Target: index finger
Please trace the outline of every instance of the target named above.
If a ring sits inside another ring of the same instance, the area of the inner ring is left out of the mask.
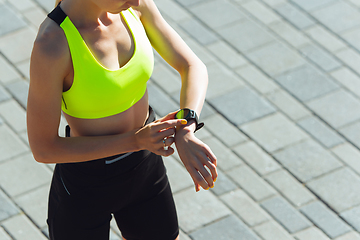
[[[168,120],[160,122],[154,123],[152,128],[157,131],[159,131],[163,129],[171,128],[177,126],[185,125],[187,124],[187,120],[183,119],[170,119],[172,120]]]

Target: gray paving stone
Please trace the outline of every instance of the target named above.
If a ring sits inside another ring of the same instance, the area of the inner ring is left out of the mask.
[[[1,4],[0,2],[0,36],[5,35],[8,33],[15,31],[22,28],[26,26],[26,24],[24,20],[6,4]]]
[[[288,23],[284,21],[278,21],[269,25],[269,27],[281,37],[288,43],[293,46],[293,47],[298,48],[303,45],[310,43],[310,42],[309,38],[300,31]]]
[[[23,14],[26,19],[33,24],[34,27],[38,28],[43,21],[46,17],[46,13],[44,10],[37,6],[34,7],[30,9],[25,11]]]
[[[277,84],[271,79],[255,67],[249,64],[245,66],[236,70],[236,71],[243,79],[247,81],[247,83],[251,85],[257,90],[261,93],[264,94],[270,92],[279,88]]]
[[[336,240],[360,240],[360,234],[357,232],[354,231],[350,232],[346,234],[335,239]]]
[[[28,80],[30,79],[30,59],[27,59],[23,61],[15,64],[16,67],[19,71],[24,77],[25,78]]]
[[[164,0],[160,0],[156,2],[156,5],[161,12],[162,14],[166,15],[174,21],[176,21],[175,22],[184,20],[188,18],[190,18],[190,14],[186,11],[174,1]]]
[[[328,148],[335,146],[344,142],[344,140],[339,134],[324,123],[317,118],[318,117],[311,116],[309,117],[301,120],[297,122],[303,129]]]
[[[199,117],[200,121],[202,121],[207,118],[214,115],[215,113],[216,115],[216,111],[205,101],[202,109],[201,114]]]
[[[341,60],[349,67],[354,71],[359,74],[360,74],[360,68],[359,70],[360,64],[360,58],[360,54],[355,50],[351,48],[347,47],[335,53],[336,56]]]
[[[240,20],[244,18],[244,14],[235,5],[230,2],[223,0],[218,0],[216,1],[205,1],[193,7],[189,8],[190,11],[200,19],[209,27],[214,29],[226,26],[232,23],[238,22]]]
[[[147,89],[148,89],[149,97],[149,101],[150,105],[154,108],[155,112],[160,116],[164,116],[171,112],[175,111],[175,110],[179,109],[178,103],[177,105],[174,100],[173,100],[156,85],[154,84],[148,84]]]
[[[227,171],[227,174],[245,191],[254,199],[257,201],[260,201],[272,196],[277,192],[273,189],[273,188],[251,169],[248,166],[244,165],[243,166],[237,167],[231,170]]]
[[[254,22],[248,19],[244,19],[236,24],[235,24],[218,29],[218,33],[226,40],[231,44],[239,51],[243,53],[248,52],[258,47],[275,40],[269,33]]]
[[[273,7],[277,5],[283,4],[287,2],[287,0],[261,0],[266,3],[270,6]]]
[[[265,240],[275,240],[273,239],[280,240],[294,240],[294,238],[280,225],[277,222],[273,221],[269,221],[267,222],[262,224],[258,226],[254,227],[254,231],[259,235]]]
[[[303,131],[292,122],[285,117],[281,113],[277,113],[261,119],[250,122],[241,126],[241,129],[268,152],[272,153],[273,152],[290,145],[300,141],[308,137]]]
[[[275,80],[296,97],[302,101],[307,101],[333,91],[339,87],[338,84],[316,69],[312,66],[307,64],[301,67],[288,72],[278,76]]]
[[[186,188],[191,187],[194,185],[189,173],[185,169],[182,164],[181,164],[171,156],[167,157],[164,157],[164,163],[167,170],[167,173],[171,187],[173,193],[175,193],[181,190]]]
[[[300,209],[302,213],[306,215],[311,221],[323,231],[331,238],[334,238],[342,235],[351,230],[351,228],[341,220],[338,216],[322,203],[317,201],[304,206]]]
[[[329,124],[333,127],[337,129],[348,124],[360,119],[360,101],[344,90],[340,89],[342,90],[332,92],[328,94],[313,100],[306,104],[319,116]]]
[[[250,166],[259,174],[261,175],[265,175],[281,168],[279,164],[268,154],[258,146],[258,145],[251,141],[246,142],[233,147],[233,150]]]
[[[232,213],[222,202],[209,191],[202,190],[196,193],[195,189],[191,188],[180,192],[174,195],[174,198],[177,209],[179,220],[179,224],[181,228],[186,232],[193,231],[206,224],[208,224],[214,221],[222,218]]]
[[[19,196],[14,199],[15,201],[21,208],[32,220],[38,227],[42,228],[47,226],[46,220],[47,218],[48,197],[50,188],[50,181],[46,185],[24,194]]]
[[[315,1],[311,0],[290,0],[295,3],[302,8],[307,11],[313,11],[313,10],[321,7],[328,4],[333,2],[337,0],[319,0]]]
[[[227,69],[222,65],[218,63],[211,63],[213,64],[208,64],[208,70],[209,80],[207,92],[206,96],[208,100],[218,96],[225,95],[229,92],[237,88],[244,86],[244,84],[242,80],[236,75],[231,71]]]
[[[311,226],[312,224],[301,214],[293,207],[286,201],[283,198],[279,197],[274,197],[274,198],[264,201],[261,205],[264,209],[268,211],[274,218],[276,220],[283,226],[291,233],[294,233],[304,229]]]
[[[332,72],[331,71],[331,76],[333,77],[340,83],[344,86],[350,91],[357,95],[359,98],[360,96],[360,77],[357,75],[352,71],[346,67],[343,67],[339,69]]]
[[[183,5],[187,7],[191,7],[189,6],[193,5],[206,1],[204,0],[175,0],[178,2]]]
[[[7,159],[14,157],[30,150],[28,148],[19,138],[6,124],[2,124],[0,127],[0,162]]]
[[[19,0],[15,1],[12,1],[10,2],[18,11],[23,12],[29,9],[36,7],[36,5],[33,1],[29,0]]]
[[[273,22],[282,20],[280,18],[280,17],[264,4],[258,1],[248,1],[250,2],[246,2],[241,5],[244,8],[255,17],[266,25],[268,25]]]
[[[261,240],[256,234],[237,218],[233,214],[223,219],[210,225],[200,229],[194,232],[190,235],[194,240],[227,240],[236,239],[257,240]]]
[[[343,144],[337,146],[332,149],[332,152],[338,157],[351,168],[359,174],[360,174],[360,160],[359,162],[360,157],[360,153],[359,149],[358,149],[349,143],[347,142]]]
[[[293,235],[294,236],[296,240],[330,240],[323,232],[316,227],[312,227],[305,229]]]
[[[26,109],[27,105],[27,101],[29,90],[29,82],[20,79],[16,81],[14,81],[5,85],[6,88],[19,103]]]
[[[313,62],[325,71],[329,72],[330,71],[334,70],[342,66],[343,65],[330,54],[324,50],[315,45],[311,44],[305,46],[300,48],[300,50],[304,56],[311,60]]]
[[[333,53],[337,51],[346,47],[345,43],[337,36],[322,26],[320,25],[316,25],[304,31],[309,35],[307,36],[309,36],[318,43],[320,44],[328,50]]]
[[[5,194],[1,189],[0,191],[0,221],[2,221],[19,213],[21,212],[19,210],[15,205]],[[1,233],[0,236],[1,237]],[[3,238],[0,238],[1,239]]]
[[[181,86],[181,80],[179,75],[177,75],[167,67],[164,65],[160,63],[158,63],[154,69],[151,79],[155,82],[160,86],[163,86],[163,90],[167,92],[168,93],[176,92],[180,92]]]
[[[226,203],[235,213],[239,215],[244,222],[251,227],[255,226],[267,221],[271,218],[263,209],[244,192],[239,189],[231,192],[220,197],[222,201]]]
[[[329,206],[333,209],[338,213],[360,204],[360,177],[346,167],[327,174],[311,181],[307,185],[311,190]]]
[[[50,182],[51,178],[51,172],[42,164],[37,163],[34,159],[31,154],[26,154],[9,161],[7,161],[1,164],[0,173],[0,186],[12,197],[16,196],[39,187]]]
[[[21,214],[19,214],[3,222],[2,221],[2,225],[6,230],[8,232],[17,240],[46,240],[47,238],[41,232],[25,215]],[[18,227],[21,226],[21,228]]]
[[[275,7],[277,8],[274,9],[288,21],[298,28],[300,29],[304,29],[309,27],[315,24],[315,22],[303,12],[289,3]]]
[[[360,43],[359,45],[360,37],[360,28],[356,28],[345,32],[342,34],[341,35],[345,40],[358,50],[360,50]]]
[[[10,99],[11,97],[5,89],[0,85],[0,102],[5,101]]]
[[[358,231],[360,232],[360,206],[357,206],[341,213],[340,216],[353,227]]]
[[[238,188],[231,179],[228,178],[221,170],[217,169],[218,175],[218,177],[215,184],[215,187],[209,190],[212,192],[216,195],[219,196],[224,194],[228,192],[236,190]]]
[[[30,58],[31,52],[36,35],[35,29],[28,27],[22,29],[15,32],[10,33],[1,37],[0,38],[0,50],[4,55],[8,59],[13,63],[18,63],[22,61],[26,60]]]
[[[305,187],[286,171],[284,170],[280,170],[275,172],[269,174],[269,175],[265,176],[265,179],[269,182],[285,197],[295,206],[298,207],[303,205],[311,201],[316,199],[316,197]]]
[[[43,0],[34,0],[37,2],[44,8],[45,11],[46,9],[46,12],[50,12],[55,6],[55,3],[53,1]]]
[[[204,143],[208,145],[212,151],[216,156],[218,161],[218,167],[222,170],[228,170],[234,168],[234,167],[242,165],[243,163],[239,157],[235,154],[215,137],[209,137],[211,138],[203,139]]]
[[[196,20],[192,18],[191,19],[185,20],[180,22],[179,24],[188,34],[194,38],[200,43],[204,45],[210,44],[215,42],[219,39],[218,38],[213,32],[208,29],[203,25]]]
[[[0,114],[3,118],[9,125],[11,127],[18,133],[24,131],[26,131],[26,115],[25,111],[17,102],[13,100],[11,100],[4,102],[0,103]]]
[[[1,226],[0,229],[0,239],[5,240],[13,240],[11,238],[5,231]]]
[[[210,64],[216,61],[214,57],[213,57],[202,43],[199,43],[192,38],[188,37],[183,39],[186,43],[191,49],[202,61],[202,62],[208,66]]]
[[[237,128],[233,125],[228,122],[224,117],[219,114],[213,114],[213,115],[205,119],[205,128],[215,136],[226,145],[229,147],[233,146],[246,141],[248,138]]]
[[[247,60],[241,55],[236,51],[229,46],[228,44],[221,40],[219,41],[209,45],[207,45],[207,48],[218,58],[225,64],[230,68],[234,68],[242,66],[246,64],[247,64]]]
[[[342,166],[342,163],[334,157],[319,144],[312,139],[308,139],[308,140],[298,143],[281,150],[274,154],[274,157],[280,162],[293,174],[302,182],[307,182],[312,179],[322,175],[326,173],[336,169]]]
[[[228,93],[218,97],[209,100],[210,103],[223,115],[231,122],[236,125],[241,125],[245,123],[272,113],[276,111],[274,107],[266,100],[251,89],[245,86],[245,87],[238,88]]]
[[[268,74],[273,77],[286,71],[299,67],[305,63],[301,56],[296,52],[290,49],[284,45],[278,42],[275,42],[262,47],[260,47],[247,55],[254,63]]]
[[[311,115],[311,112],[307,109],[296,99],[286,91],[281,89],[279,89],[274,91],[267,94],[266,96],[268,100],[276,106],[290,118],[293,120],[297,120]]]
[[[15,70],[13,66],[11,66],[0,54],[0,82],[4,83],[4,84],[12,81],[16,79],[20,78],[20,77],[19,73]]]
[[[353,28],[360,25],[360,19],[359,10],[353,7],[345,1],[335,1],[334,4],[331,4],[316,11],[312,12],[312,15],[316,18],[322,23],[333,31],[337,33]]]
[[[351,124],[344,127],[340,129],[340,131],[347,139],[358,147],[360,147],[360,137],[353,131],[359,131],[360,129],[360,121],[358,121],[356,122]]]

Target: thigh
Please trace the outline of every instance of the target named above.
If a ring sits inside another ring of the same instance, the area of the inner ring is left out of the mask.
[[[177,216],[175,206],[170,187],[168,184],[167,187],[159,194],[154,197],[143,202],[126,208],[114,213],[114,217],[121,232],[125,239],[130,240],[175,240],[179,233],[179,230]]]
[[[170,186],[166,174],[166,170],[161,157],[152,153],[133,173],[132,180],[132,196],[128,204],[118,210],[114,211],[114,216],[119,228],[126,240],[175,240],[179,231],[176,210]]]
[[[51,240],[77,240],[81,239],[94,240],[109,240],[109,235],[111,215],[110,212],[101,211],[101,209],[94,208],[95,204],[93,204],[92,199],[87,197],[82,198],[79,196],[76,197],[69,195],[65,186],[60,177],[58,169],[55,169],[51,186],[49,198],[48,217],[49,236]]]

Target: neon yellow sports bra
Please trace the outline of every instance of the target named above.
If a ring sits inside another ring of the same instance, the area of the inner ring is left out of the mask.
[[[91,119],[96,119],[114,115],[122,112],[128,109],[141,99],[146,92],[147,82],[153,72],[154,59],[152,47],[148,39],[140,20],[131,8],[120,13],[123,17],[132,34],[135,46],[133,55],[129,61],[122,67],[116,70],[110,70],[104,67],[96,60],[80,34],[68,17],[58,5],[48,16],[60,25],[64,31],[69,45],[74,71],[74,77],[72,87],[62,94],[62,110],[67,114],[76,118]]]

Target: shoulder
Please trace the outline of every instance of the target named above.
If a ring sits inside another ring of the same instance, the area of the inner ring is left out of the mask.
[[[41,25],[37,36],[34,42],[33,55],[38,56],[42,58],[47,61],[59,61],[69,59],[70,55],[69,49],[66,37],[61,27],[52,20],[47,17]]]

